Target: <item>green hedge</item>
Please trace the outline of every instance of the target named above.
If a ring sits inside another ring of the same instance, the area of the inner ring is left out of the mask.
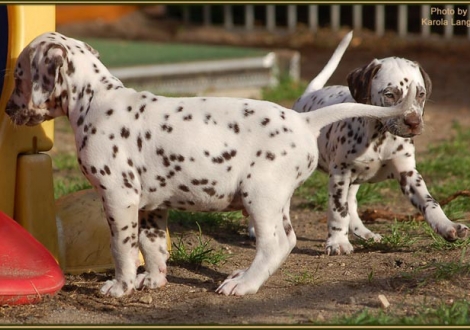
[[[194,61],[207,60],[237,58],[260,56],[264,55],[268,52],[258,49],[240,47],[190,44],[162,43],[142,42],[121,40],[101,39],[93,39],[81,39],[100,52],[101,59],[106,66],[111,67],[118,67],[139,65],[160,64]]]

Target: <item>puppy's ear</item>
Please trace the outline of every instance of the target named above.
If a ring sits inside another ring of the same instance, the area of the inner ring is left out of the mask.
[[[38,47],[30,53],[31,59],[32,89],[32,101],[34,106],[38,107],[44,104],[49,100],[51,95],[59,81],[59,72],[64,63],[64,58],[66,54],[66,50],[63,46],[55,44],[51,44],[44,47]]]
[[[424,81],[426,92],[426,98],[429,99],[432,92],[432,84],[431,80],[429,76],[419,64],[418,62],[414,62],[417,66],[418,64],[419,69]]]
[[[372,62],[365,66],[354,70],[348,74],[347,79],[348,85],[352,96],[357,103],[371,104],[371,84],[372,80],[380,68],[381,64],[376,58]]]

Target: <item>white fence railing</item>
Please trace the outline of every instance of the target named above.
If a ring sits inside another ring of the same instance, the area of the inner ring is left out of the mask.
[[[316,32],[321,27],[329,27],[334,31],[346,26],[350,27],[357,31],[367,29],[375,31],[377,36],[382,36],[387,31],[394,31],[401,37],[406,37],[411,34],[420,35],[425,38],[435,35],[448,39],[458,35],[470,38],[470,5],[388,5],[384,4],[370,5],[259,5],[248,4],[242,5],[230,4],[220,5],[181,6],[181,14],[183,21],[187,24],[193,23],[194,11],[200,11],[195,15],[200,17],[199,22],[205,26],[220,25],[229,30],[242,27],[247,30],[262,29],[273,32],[278,29],[286,29],[290,32],[295,32],[300,24],[306,25],[312,32]],[[283,22],[279,23],[281,15]]]

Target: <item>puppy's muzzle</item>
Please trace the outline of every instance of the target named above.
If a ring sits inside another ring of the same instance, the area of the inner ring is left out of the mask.
[[[23,125],[30,126],[34,126],[39,124],[46,120],[50,119],[50,117],[36,113],[34,110],[27,110],[29,109],[19,107],[15,102],[9,101],[7,104],[5,112],[9,116],[11,120],[14,124],[19,126]]]

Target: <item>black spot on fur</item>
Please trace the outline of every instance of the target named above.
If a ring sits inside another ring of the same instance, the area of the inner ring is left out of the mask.
[[[265,126],[269,124],[270,120],[269,118],[265,118],[261,123],[261,125]]]
[[[79,119],[78,119],[76,124],[77,126],[78,127],[82,125],[84,121],[84,117],[82,116],[80,116]]]
[[[139,135],[137,139],[137,144],[139,152],[143,151],[142,150],[143,144],[141,136]]]
[[[211,187],[206,187],[208,188],[204,188],[203,191],[210,196],[214,196],[216,193],[215,189]]]
[[[266,159],[273,161],[275,159],[275,155],[273,153],[268,151],[267,153],[266,151]]]
[[[228,123],[228,128],[234,131],[236,135],[237,134],[241,131],[240,130],[239,125],[236,123],[230,123],[229,125]]]
[[[188,187],[184,185],[180,185],[179,188],[181,190],[185,192],[189,192],[189,188]]]
[[[126,139],[129,138],[130,134],[130,130],[128,128],[124,127],[122,127],[121,132],[121,137],[126,138]]]
[[[174,130],[173,129],[171,126],[164,124],[160,126],[162,127],[161,128],[162,130],[168,132],[166,133],[170,133]]]

